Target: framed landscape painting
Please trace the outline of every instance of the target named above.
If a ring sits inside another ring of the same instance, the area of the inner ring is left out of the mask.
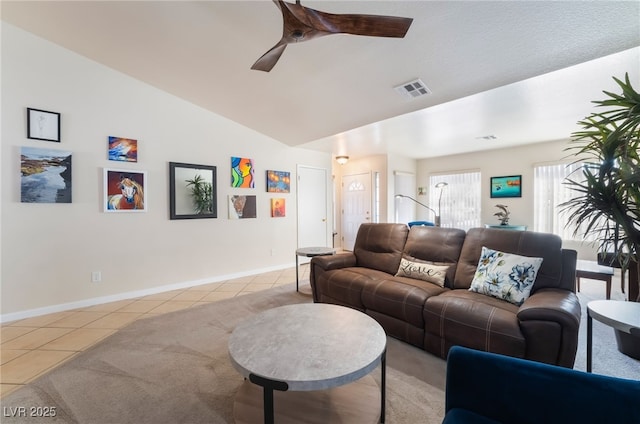
[[[505,198],[522,197],[522,179],[521,175],[514,175],[512,176],[507,176],[491,177],[490,183],[491,191],[490,198]]]
[[[21,174],[21,203],[72,203],[72,152],[42,148],[22,147],[20,168]]]

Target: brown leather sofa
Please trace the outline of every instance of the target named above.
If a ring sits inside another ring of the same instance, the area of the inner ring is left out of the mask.
[[[575,291],[576,251],[562,249],[560,238],[552,234],[496,229],[475,228],[468,231],[448,228],[415,226],[410,229],[404,224],[362,224],[358,232],[353,252],[329,256],[313,257],[310,266],[310,279],[314,301],[348,306],[364,312],[376,319],[390,335],[444,358],[452,346],[457,345],[572,368],[575,360],[581,311]],[[520,306],[509,302],[469,290],[484,246],[504,252],[543,259],[530,295]],[[445,287],[418,279],[396,276],[402,257],[413,260],[452,264],[447,270]]]

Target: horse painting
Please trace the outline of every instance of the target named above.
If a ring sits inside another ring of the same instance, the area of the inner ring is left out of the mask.
[[[144,210],[144,193],[142,185],[131,177],[123,174],[120,177],[117,187],[120,193],[111,195],[109,195],[107,205],[109,210]]]

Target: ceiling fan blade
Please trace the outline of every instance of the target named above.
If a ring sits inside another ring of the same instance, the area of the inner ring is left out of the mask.
[[[289,3],[282,0],[272,0],[282,13],[283,21],[283,34],[281,40],[258,60],[254,64],[251,69],[268,72],[274,67],[288,44],[306,41],[323,36],[340,33],[367,36],[403,38],[412,24],[413,18],[377,15],[351,14],[334,14],[320,11],[300,5],[299,0],[294,3]]]
[[[265,72],[269,72],[275,65],[286,48],[287,44],[283,39],[279,42],[262,56],[252,65],[251,69],[256,70],[260,70]]]
[[[333,33],[341,33],[367,36],[384,37],[403,38],[407,32],[412,23],[413,19],[409,18],[390,16],[376,15],[350,14],[333,14],[306,8],[310,24],[317,30]]]

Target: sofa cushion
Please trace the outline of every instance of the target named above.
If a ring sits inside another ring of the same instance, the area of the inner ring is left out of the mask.
[[[463,289],[446,291],[437,296],[430,297],[426,300],[424,310],[425,332],[425,349],[446,358],[449,348],[454,345],[460,345],[480,350],[501,353],[516,357],[524,357],[526,353],[526,344],[524,336],[521,331],[516,314],[518,307],[510,303]]]
[[[408,227],[404,224],[376,223],[378,224],[366,223],[360,225],[357,235],[354,247],[354,252],[357,266],[378,270],[393,275],[397,272],[408,233]]]
[[[411,278],[401,277],[388,277],[374,282],[365,286],[362,293],[362,303],[367,311],[371,310],[376,311],[401,320],[419,328],[424,328],[423,310],[425,302],[429,297],[438,295],[447,289],[440,287],[435,284],[424,281]]]
[[[314,278],[318,297],[317,302],[337,304],[354,308],[364,311],[365,307],[362,301],[362,292],[365,287],[376,284],[380,280],[389,277],[389,274],[372,269],[361,267],[351,267],[347,268],[326,271],[322,270],[317,271],[318,275]]]
[[[459,260],[466,233],[464,230],[451,228],[435,227],[415,226],[410,229],[404,249],[403,256],[405,259],[417,261],[427,261],[435,263],[441,263],[452,264],[448,270],[446,275],[445,286],[451,288],[456,271],[456,267]]]
[[[405,277],[422,280],[436,284],[441,287],[444,287],[445,283],[446,274],[448,270],[453,264],[436,263],[428,261],[412,260],[402,258],[398,271],[395,276]]]
[[[563,274],[561,241],[560,237],[553,234],[528,231],[518,231],[502,229],[472,228],[467,233],[456,269],[453,287],[458,289],[468,289],[474,277],[483,246],[504,252],[512,253],[523,256],[544,258],[531,292],[532,293],[541,288],[562,288],[562,278]]]
[[[522,256],[503,252],[483,247],[474,278],[469,289],[471,291],[501,299],[519,306],[529,297],[530,292],[543,259]]]

